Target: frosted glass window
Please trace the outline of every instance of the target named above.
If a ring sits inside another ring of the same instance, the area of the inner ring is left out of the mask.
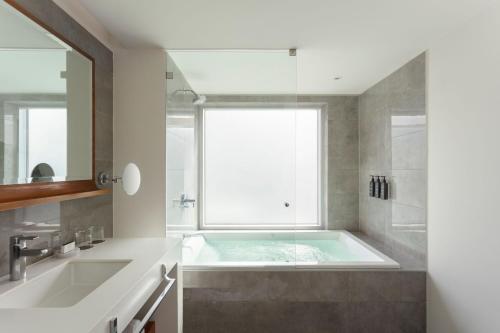
[[[242,227],[280,227],[319,226],[318,207],[318,128],[319,111],[315,109],[280,109],[244,108],[224,109],[208,108],[204,110],[203,199],[203,223],[205,227],[229,226]]]
[[[28,179],[35,168],[39,163],[45,163],[49,165],[57,177],[66,177],[67,173],[67,110],[64,108],[29,108],[24,109],[20,109],[20,148],[27,153],[21,155],[19,166],[20,174],[24,174]]]

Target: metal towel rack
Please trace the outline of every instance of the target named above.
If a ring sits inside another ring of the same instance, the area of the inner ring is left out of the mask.
[[[162,273],[161,273],[164,280],[167,284],[161,292],[154,302],[140,321],[140,324],[136,325],[136,329],[134,329],[134,333],[140,333],[149,320],[157,309],[162,301],[168,293],[173,286],[177,279],[170,278],[167,274],[168,274],[166,265],[162,264],[161,269]]]

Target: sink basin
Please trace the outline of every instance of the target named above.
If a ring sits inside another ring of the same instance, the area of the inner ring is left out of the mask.
[[[7,292],[0,296],[0,308],[56,308],[69,307],[75,305],[98,287],[128,264],[131,260],[115,261],[83,261],[75,260],[47,272]]]

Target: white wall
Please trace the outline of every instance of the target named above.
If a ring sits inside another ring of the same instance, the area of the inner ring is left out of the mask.
[[[165,159],[166,149],[166,80],[165,76],[166,68],[166,54],[162,49],[153,50],[120,50],[114,54],[114,171],[115,175],[120,175],[127,163],[134,162],[139,166],[141,173],[141,186],[138,192],[133,196],[128,196],[121,190],[120,186],[115,185],[113,193],[114,237],[161,237],[166,235],[166,163]]]
[[[96,38],[108,48],[112,51],[121,47],[119,43],[93,15],[82,4],[79,0],[53,0],[57,5],[80,24]]]
[[[447,37],[429,51],[428,88],[429,142],[428,249],[429,281],[428,332],[433,333],[452,333],[456,332],[487,333],[500,332],[500,101],[500,5],[493,5],[490,10]]]

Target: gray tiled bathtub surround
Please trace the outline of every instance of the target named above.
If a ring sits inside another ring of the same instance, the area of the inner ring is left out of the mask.
[[[243,272],[201,271],[184,273],[184,333],[208,332],[359,332],[382,333],[393,332],[424,333],[425,329],[426,272],[421,271],[384,270],[386,271],[257,271]]]
[[[84,50],[95,59],[95,145],[96,171],[112,172],[113,162],[113,54],[108,49],[54,3],[49,0],[17,0],[16,2],[26,8],[35,16]],[[74,228],[85,228],[90,225],[104,225],[106,238],[112,236],[112,197],[109,195],[101,197],[81,199],[46,205],[30,207],[8,211],[0,212],[0,276],[8,274],[8,241],[10,236],[20,233],[36,233],[42,236],[40,240],[33,242],[32,246],[46,245],[51,231],[61,229],[64,233],[65,238],[69,240]]]

